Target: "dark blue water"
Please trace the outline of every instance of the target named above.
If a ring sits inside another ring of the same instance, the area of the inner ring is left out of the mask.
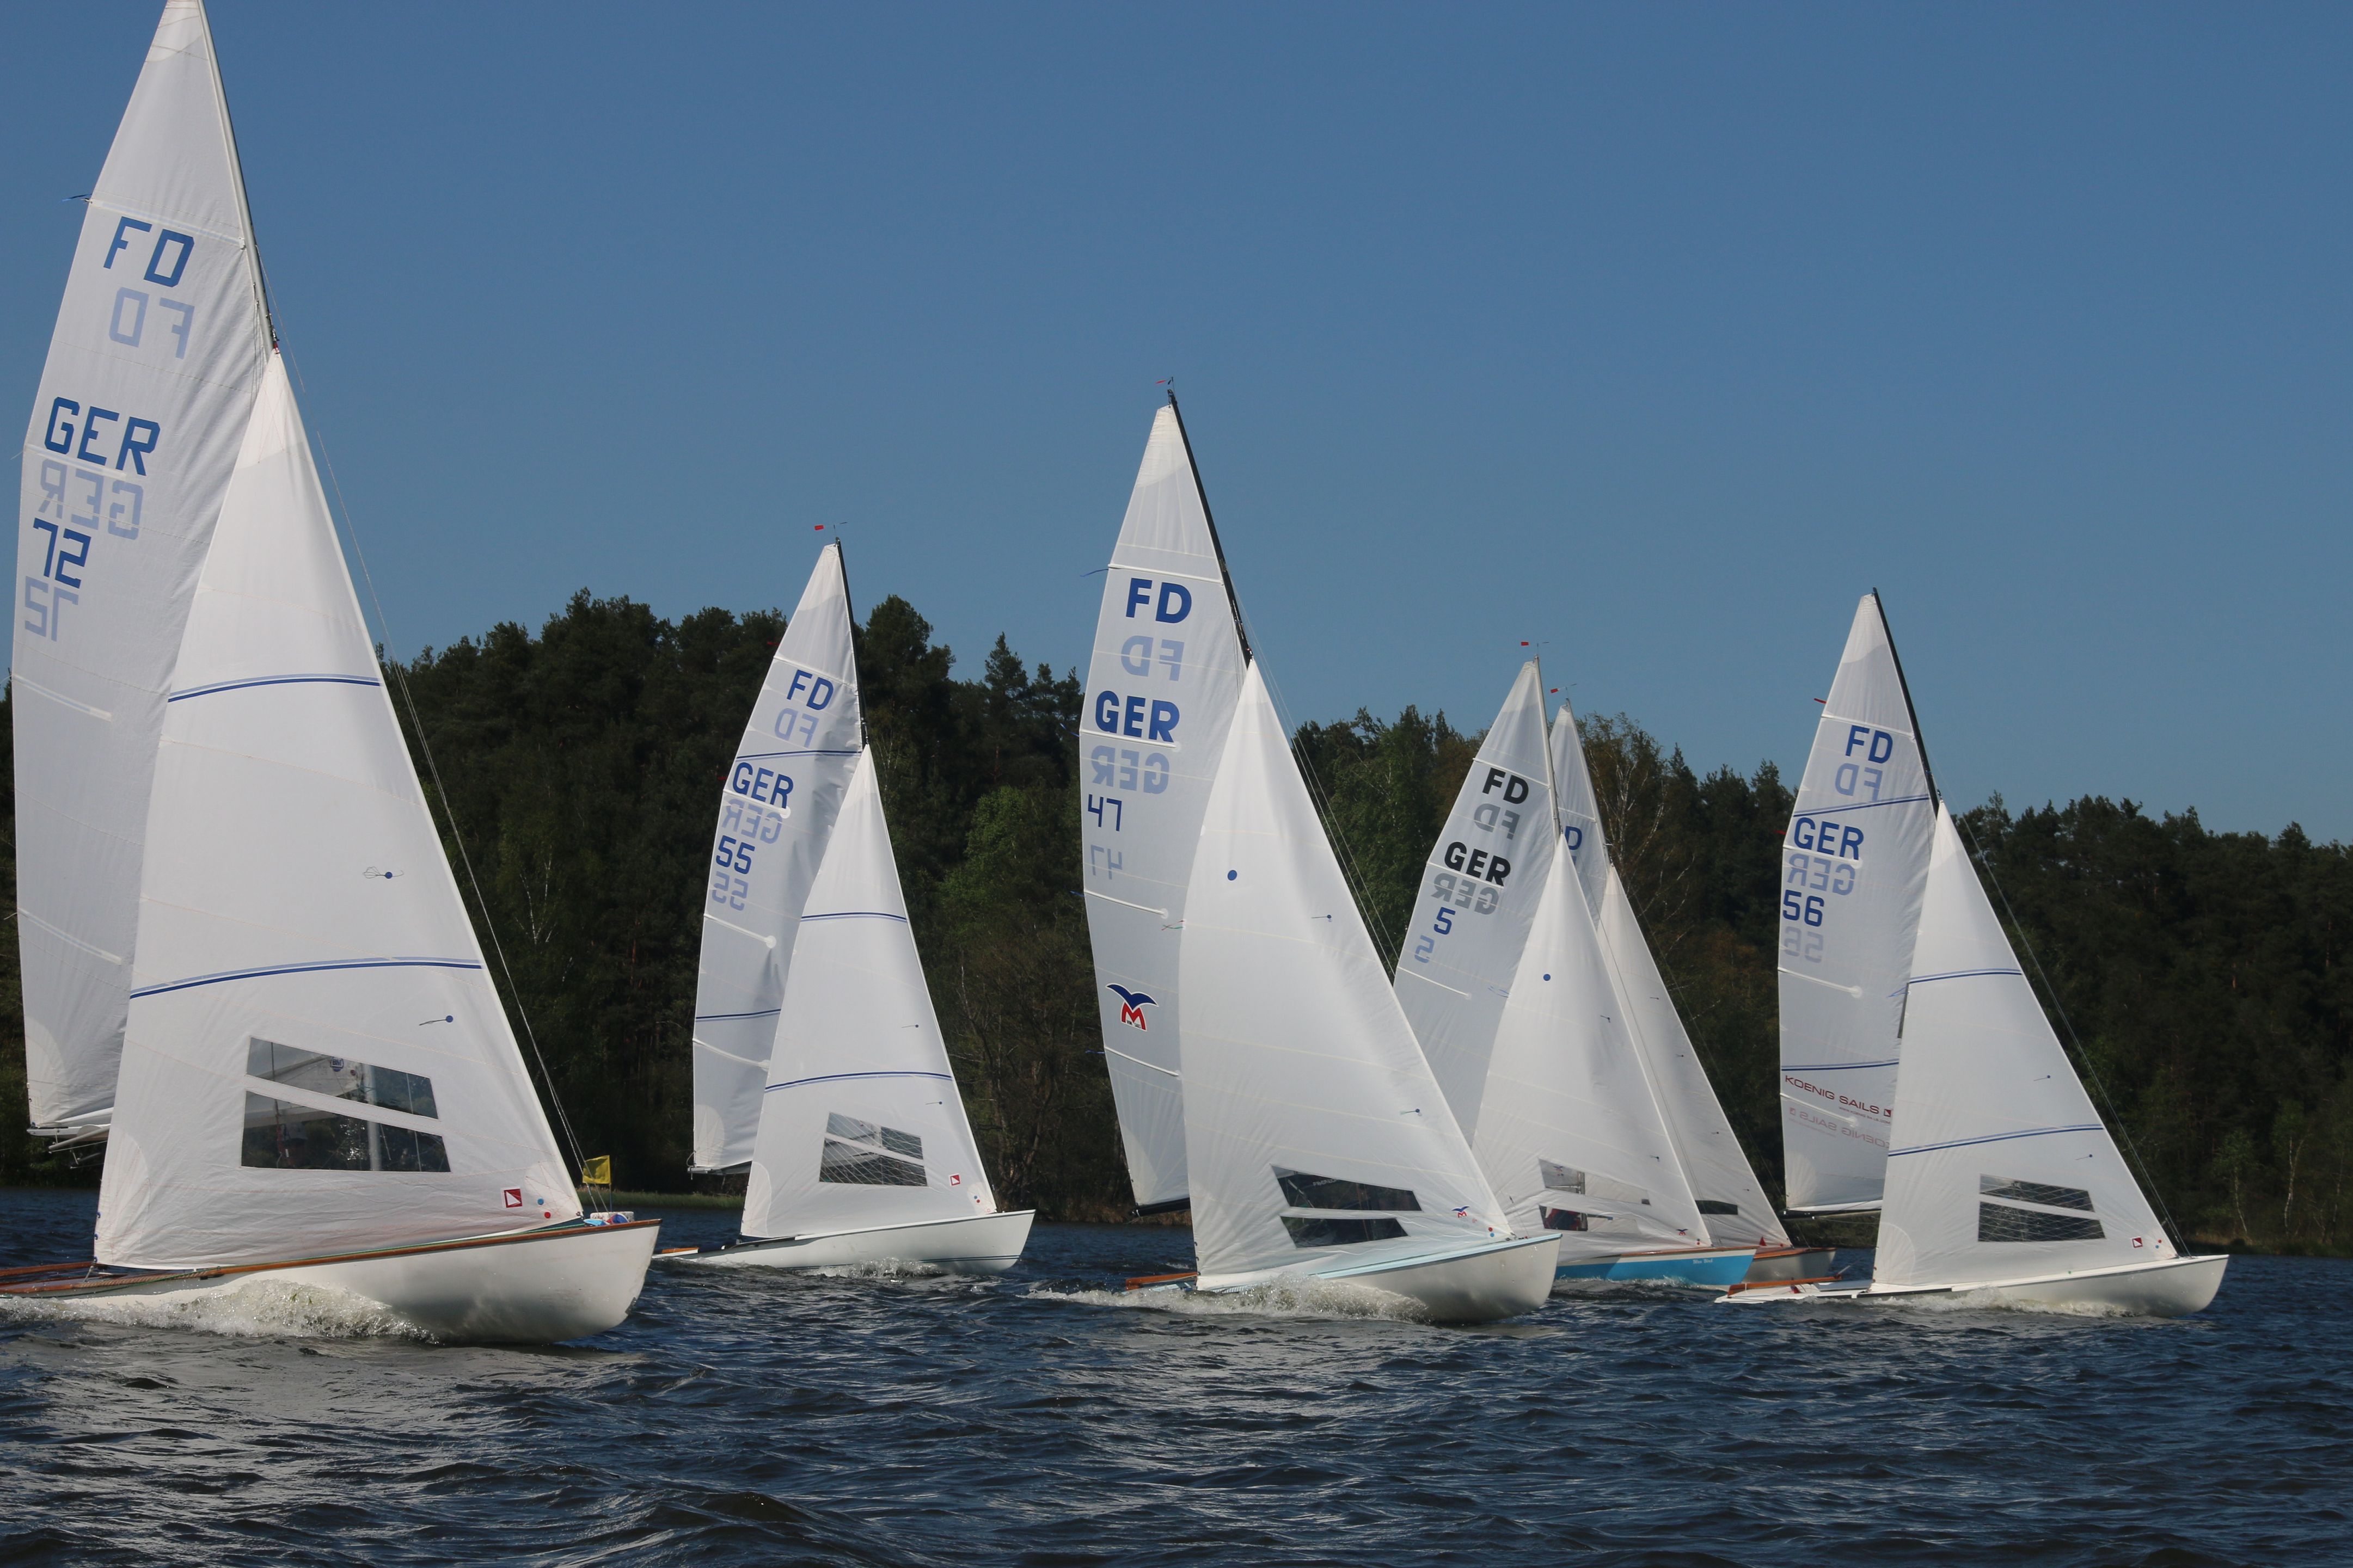
[[[0,1563],[900,1564],[1418,1563],[1779,1564],[1833,1555],[1850,1563],[2296,1564],[2353,1562],[2353,1264],[2241,1258],[2208,1314],[2166,1323],[1947,1308],[1744,1308],[1607,1286],[1509,1326],[1461,1331],[1363,1316],[1352,1299],[1268,1314],[1141,1309],[1104,1289],[1185,1258],[1179,1231],[1047,1226],[1019,1271],[996,1282],[657,1272],[628,1324],[586,1345],[538,1352],[446,1347],[347,1334],[290,1306],[223,1313],[210,1330],[0,1316]],[[0,1192],[0,1265],[88,1255],[90,1195]],[[668,1242],[727,1234],[731,1214],[672,1214]]]

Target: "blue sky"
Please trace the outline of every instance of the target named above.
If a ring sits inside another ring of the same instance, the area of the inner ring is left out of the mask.
[[[1027,658],[1083,663],[1103,563],[1164,377],[1174,374],[1256,639],[1295,718],[1420,705],[1483,726],[1531,639],[1583,710],[1628,711],[1702,764],[1801,763],[1857,595],[1883,590],[1940,781],[1958,802],[2124,795],[2226,826],[2350,837],[2353,517],[2353,12],[2314,6],[943,6],[306,5],[216,0],[214,20],[283,330],[405,653],[512,618],[535,625],[581,585],[680,611],[792,604],[825,524],[847,522],[854,596],[907,595],[972,668],[1000,629]],[[160,7],[150,3],[13,8],[0,72],[11,113],[0,187],[0,368],[28,408],[81,209]]]

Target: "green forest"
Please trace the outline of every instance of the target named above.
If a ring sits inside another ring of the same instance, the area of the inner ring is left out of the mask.
[[[509,997],[545,1059],[554,1091],[586,1153],[610,1153],[621,1187],[684,1191],[700,899],[719,784],[783,626],[782,615],[707,609],[672,623],[637,603],[581,593],[535,635],[512,622],[400,666],[430,757],[410,734],[452,850],[470,861],[489,907],[474,910],[484,939],[512,968]],[[2157,817],[2104,796],[2015,812],[1997,796],[1964,819],[2016,936],[2033,952],[2118,1122],[2180,1224],[2198,1240],[2295,1251],[2353,1251],[2352,866],[2345,845],[2207,830],[2193,813]],[[1130,1202],[1100,1047],[1079,872],[1076,746],[1081,680],[1019,659],[1002,638],[966,676],[913,605],[891,597],[858,630],[861,689],[908,902],[961,1082],[1002,1201],[1066,1220],[1122,1218]],[[1725,1106],[1769,1191],[1778,1192],[1775,964],[1779,838],[1792,798],[1774,765],[1699,773],[1674,750],[1623,715],[1586,720],[1585,742],[1619,867]],[[1294,737],[1379,940],[1393,943],[1409,913],[1420,867],[1477,745],[1477,733],[1412,710],[1302,725]],[[16,1132],[0,1138],[0,1184],[82,1184],[96,1177]],[[18,973],[0,976],[0,1101],[24,1104]]]

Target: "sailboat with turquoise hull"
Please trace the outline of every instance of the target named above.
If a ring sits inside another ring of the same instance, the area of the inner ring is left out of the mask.
[[[33,1112],[76,1142],[104,1129],[106,1154],[93,1260],[0,1275],[0,1293],[64,1306],[138,1299],[168,1310],[265,1285],[328,1292],[448,1339],[543,1343],[596,1333],[622,1321],[641,1287],[657,1226],[582,1209],[496,994],[400,732],[342,554],[283,362],[270,340],[205,14],[197,0],[173,0],[91,204],[33,423],[19,565],[45,614],[18,623],[16,669],[21,843],[57,834],[26,866],[27,1030],[45,1042]],[[61,801],[118,765],[130,776],[93,787],[92,801],[137,795],[96,826],[63,825]],[[83,857],[89,888],[64,887],[74,857]]]
[[[1430,854],[1396,975],[1396,991],[1514,1227],[1558,1235],[1557,1279],[1645,1279],[1725,1289],[1749,1271],[1757,1243],[1713,1237],[1672,1133],[1660,1086],[1641,1052],[1560,821],[1539,665],[1528,660],[1485,737]]]

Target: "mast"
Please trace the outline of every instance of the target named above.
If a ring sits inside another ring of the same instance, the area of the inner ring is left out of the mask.
[[[1912,729],[1915,746],[1920,755],[1923,772],[1933,804],[1941,805],[1941,794],[1935,783],[1923,735],[1896,646],[1889,626],[1880,591],[1874,586],[1870,593],[1879,616]]]
[[[1167,394],[1168,405],[1175,416],[1197,494],[1201,505],[1222,581],[1226,590],[1240,648],[1246,663],[1254,658],[1250,644],[1246,625],[1224,556],[1221,542],[1191,447],[1176,395],[1172,385]]]

